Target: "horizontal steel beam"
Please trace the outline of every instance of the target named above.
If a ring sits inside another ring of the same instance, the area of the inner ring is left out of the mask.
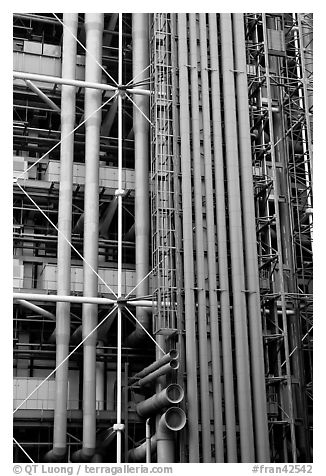
[[[29,293],[17,293],[13,292],[13,299],[16,300],[40,301],[49,302],[62,302],[79,303],[102,304],[113,305],[119,303],[119,301],[113,299],[97,297],[76,296],[62,295],[37,294]],[[155,302],[146,300],[136,300],[124,301],[123,298],[120,302],[129,306],[151,307],[156,304]]]
[[[107,91],[114,91],[123,90],[131,94],[136,94],[149,96],[151,94],[149,90],[145,90],[136,88],[124,88],[123,86],[119,87],[113,86],[108,84],[77,80],[52,76],[31,73],[15,71],[13,73],[13,78],[18,79],[36,81],[65,85],[69,85],[79,87],[104,90]]]

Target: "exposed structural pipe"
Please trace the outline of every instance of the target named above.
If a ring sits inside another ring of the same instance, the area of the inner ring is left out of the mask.
[[[151,438],[146,437],[146,438],[145,442],[138,446],[128,451],[128,461],[133,462],[140,462],[145,460],[146,457],[146,462],[150,462],[151,461],[147,461],[148,457],[148,450],[149,446],[150,448],[151,455],[156,450],[157,446],[157,438],[155,433]],[[146,429],[148,432],[147,428],[147,424]]]
[[[108,231],[112,222],[114,216],[116,212],[118,204],[118,199],[115,195],[115,197],[113,197],[105,213],[103,218],[102,218],[99,226],[99,230],[100,236],[109,238],[108,237]]]
[[[197,309],[199,361],[200,381],[200,407],[202,435],[202,447],[203,463],[211,463],[211,441],[209,391],[208,366],[208,353],[207,330],[206,307],[206,294],[204,250],[203,200],[202,175],[200,136],[201,125],[200,121],[199,100],[198,65],[197,50],[198,46],[196,14],[192,13],[189,17],[190,62],[191,68],[190,76],[191,82],[191,115],[192,137],[192,153],[194,192],[196,260],[197,296],[198,305]]]
[[[186,423],[186,417],[185,413],[181,408],[177,407],[170,407],[161,417],[157,426],[156,434],[157,446],[157,463],[168,463],[175,462],[174,437],[174,433],[183,429]]]
[[[58,20],[54,18],[41,16],[40,15],[32,14],[27,14],[15,13],[13,14],[14,18],[18,18],[20,19],[34,21],[36,22],[47,23],[60,26],[60,24]]]
[[[238,124],[238,138],[240,158],[241,195],[242,206],[244,238],[246,282],[250,344],[251,369],[252,383],[255,437],[256,462],[269,462],[270,458],[268,431],[266,397],[262,330],[260,300],[260,295],[256,238],[255,212],[254,208],[250,132],[248,108],[248,92],[244,23],[243,14],[233,14],[233,32],[236,79],[237,112]]]
[[[117,292],[119,299],[122,294],[122,228],[123,224],[122,217],[122,198],[124,194],[122,179],[123,153],[123,126],[122,93],[118,94],[118,187],[115,193],[118,198],[118,249],[117,272]],[[116,442],[116,462],[121,463],[122,431],[125,428],[121,418],[122,410],[122,312],[121,305],[118,305],[117,324],[117,365],[116,376],[116,424],[113,426],[117,429]],[[118,84],[121,85],[123,81],[123,65],[122,61],[123,55],[122,37],[123,33],[122,13],[119,13],[119,26],[118,49]]]
[[[59,203],[58,225],[64,236],[70,241],[72,221],[72,187],[74,138],[72,134],[61,142],[61,157]],[[66,447],[67,403],[68,381],[68,360],[56,371],[56,392],[54,420],[53,450],[47,454],[47,460],[54,461],[60,460],[65,455]],[[70,325],[70,303],[57,303],[56,312],[56,328],[55,332],[57,348],[56,355],[56,366],[68,355],[69,349]],[[70,247],[60,234],[58,238],[58,293],[66,294],[70,292],[70,274],[71,252]],[[75,123],[75,96],[76,92],[74,86],[63,86],[61,101],[61,137],[66,137],[73,130]],[[77,44],[70,32],[64,32],[63,41],[63,55],[62,74],[74,80],[75,76]],[[68,14],[64,16],[68,27],[76,37],[78,25],[78,14]]]
[[[105,389],[105,363],[103,359],[101,360],[97,360],[96,363],[96,411],[105,410],[104,405],[105,399],[104,401]],[[97,346],[101,348],[97,348],[97,355],[103,355],[103,349],[101,349],[105,343],[99,339],[97,345]]]
[[[27,301],[23,300],[16,300],[16,303],[28,309],[33,311],[38,314],[48,318],[52,320],[54,320],[56,319],[55,315],[44,309]]]
[[[152,453],[151,446],[150,425],[150,419],[149,417],[146,421],[145,427],[146,449],[146,463],[150,463],[151,461],[151,451]]]
[[[88,296],[81,296],[59,295],[36,294],[32,293],[13,293],[14,300],[21,299],[32,301],[57,302],[83,303],[97,304],[106,305],[111,305],[116,303],[117,301],[112,299]],[[144,300],[138,299],[140,300],[126,300],[125,303],[126,305],[135,307],[139,306],[144,307],[151,307],[156,305],[156,302]]]
[[[62,89],[61,104],[61,135],[62,139],[60,153],[60,180],[59,199],[58,226],[62,233],[58,235],[57,290],[58,294],[69,294],[71,285],[71,249],[69,243],[71,238],[72,220],[72,195],[73,173],[74,141],[74,135],[70,133],[74,129],[75,119],[76,89],[72,86],[64,85]],[[56,309],[56,366],[59,367],[56,372],[55,383],[55,401],[54,420],[53,449],[45,455],[47,461],[59,461],[63,459],[66,453],[68,378],[69,359],[60,365],[62,361],[68,356],[70,335],[70,303],[58,302]],[[62,73],[65,77],[74,79],[76,72],[76,61],[77,47],[76,40],[78,24],[78,14],[64,14],[64,22],[68,28],[63,31],[63,50]]]
[[[221,366],[220,345],[219,326],[218,322],[217,283],[216,277],[217,273],[216,264],[215,229],[214,214],[213,181],[212,147],[211,144],[211,127],[208,70],[207,35],[206,14],[202,12],[199,16],[200,46],[201,74],[202,104],[202,119],[204,154],[205,188],[206,222],[207,232],[207,257],[208,279],[209,301],[210,323],[210,334],[212,369],[213,404],[214,420],[215,462],[224,462],[223,433],[222,396],[221,385]]]
[[[182,401],[184,396],[184,392],[181,386],[177,384],[170,384],[165,388],[158,393],[147,399],[141,402],[136,405],[136,410],[138,415],[145,418],[154,413],[158,413],[161,409],[172,404],[177,404]]]
[[[149,182],[148,178],[149,168],[149,123],[135,106],[133,108],[133,120],[135,155],[135,236],[136,282],[140,283],[149,272],[150,222],[149,197]],[[133,77],[137,76],[137,80],[141,81],[146,78],[147,72],[140,74],[149,64],[149,19],[148,14],[142,13],[132,13],[132,22],[133,60]],[[140,325],[136,322],[136,328],[128,337],[126,341],[128,345],[132,346],[136,345],[147,336]],[[150,331],[150,313],[143,309],[137,309],[136,316],[138,320],[146,330]],[[135,103],[145,116],[149,117],[149,102],[147,97],[136,95],[134,98]],[[136,294],[138,297],[148,295],[149,291],[149,280],[145,279],[136,289]]]
[[[142,371],[138,372],[133,376],[129,380],[131,383],[144,377],[161,367],[169,362],[169,361],[178,359],[179,355],[178,351],[174,349],[172,349],[160,359],[154,362],[148,366],[143,369]]]
[[[157,448],[157,462],[160,463],[168,462],[170,463],[175,461],[174,448],[174,433],[183,429],[186,423],[186,416],[184,411],[178,407],[170,407],[160,418],[157,427],[156,434],[152,436],[150,440],[151,452],[152,454]],[[139,462],[140,461],[144,461],[146,454],[147,440],[144,443],[133,449],[129,450],[128,455],[129,461]]]
[[[110,134],[113,123],[117,112],[118,104],[117,98],[116,98],[111,101],[111,102],[109,110],[103,120],[103,122],[101,128],[101,136],[106,136],[107,138]]]
[[[237,133],[236,126],[237,122],[236,113],[234,79],[231,14],[220,14],[220,21],[222,56],[223,91],[224,109],[225,140],[229,220],[232,282],[233,308],[237,381],[239,424],[240,432],[241,462],[251,462],[255,461],[251,395],[250,372],[246,306],[242,227],[241,204],[239,192],[240,188],[238,158]]]
[[[13,76],[15,79],[19,79],[43,82],[44,83],[51,83],[64,85],[68,85],[90,89],[96,89],[106,91],[116,91],[120,88],[104,83],[100,83],[100,78],[98,82],[94,81],[85,81],[66,78],[62,78],[55,76],[51,76],[25,72],[13,71]],[[138,88],[125,88],[125,91],[130,94],[149,96],[151,94],[149,90]]]
[[[25,80],[26,85],[34,92],[48,105],[49,105],[51,109],[60,114],[61,112],[60,108],[44,93],[35,85],[29,80]]]
[[[181,13],[177,15],[178,33],[179,91],[181,152],[180,156],[181,162],[182,185],[183,241],[184,252],[183,261],[184,272],[185,326],[185,336],[186,344],[185,352],[186,356],[187,390],[188,416],[189,420],[188,429],[189,453],[189,462],[194,463],[199,461],[199,441],[197,379],[197,363],[196,340],[195,317],[193,245],[192,202],[190,147],[189,112],[187,50],[187,27],[186,14]]]
[[[211,101],[213,125],[214,169],[216,208],[217,245],[218,255],[219,298],[220,304],[223,365],[223,371],[225,418],[227,456],[227,462],[237,462],[237,448],[234,392],[232,347],[231,336],[230,303],[229,290],[227,237],[225,191],[224,180],[223,146],[221,110],[220,73],[218,49],[217,26],[217,21],[216,14],[209,14],[209,30],[210,50],[211,72],[211,89],[212,101]]]
[[[142,378],[137,381],[134,385],[134,386],[141,387],[151,384],[157,379],[161,376],[165,375],[179,368],[179,361],[175,359],[172,359],[166,364],[154,371]]]
[[[84,228],[84,257],[94,270],[98,271],[99,204],[99,162],[100,140],[101,111],[97,111],[85,124],[85,209]],[[74,461],[88,461],[95,455],[96,441],[96,345],[97,333],[95,332],[84,342],[83,377],[83,448],[73,455]],[[103,73],[95,61],[101,64],[102,56],[102,43],[104,14],[94,13],[85,13],[86,46],[87,50],[86,56],[85,75],[87,81],[99,82]],[[84,340],[97,325],[97,315],[98,309],[96,304],[88,304],[84,303],[82,313],[82,330]],[[88,296],[98,296],[98,279],[94,272],[84,262],[84,294]],[[101,95],[100,90],[85,89],[85,117],[89,116],[101,106]]]

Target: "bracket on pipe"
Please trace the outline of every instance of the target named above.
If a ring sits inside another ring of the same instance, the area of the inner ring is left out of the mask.
[[[114,424],[113,426],[113,430],[116,431],[124,431],[125,427],[125,425],[121,423],[119,424]]]

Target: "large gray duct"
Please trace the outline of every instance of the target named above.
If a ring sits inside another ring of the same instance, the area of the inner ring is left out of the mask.
[[[74,136],[71,132],[75,125],[75,101],[76,87],[63,84],[61,99],[61,135],[62,139],[60,153],[60,177],[58,227],[62,234],[58,234],[57,294],[70,295],[71,282],[71,249],[68,241],[71,239],[72,217],[72,194],[73,172]],[[66,453],[67,404],[68,392],[68,359],[61,365],[62,361],[66,358],[69,352],[70,324],[70,303],[58,302],[56,308],[56,366],[60,366],[56,372],[55,385],[54,433],[53,440],[53,449],[46,456],[46,460],[53,462],[62,460]],[[63,21],[67,28],[63,28],[63,45],[62,78],[75,79],[76,67],[76,55],[77,49],[76,40],[78,24],[78,13],[63,14]]]
[[[100,139],[101,111],[97,111],[85,124],[85,180],[84,255],[85,260],[94,270],[98,271],[98,245],[99,223],[99,161]],[[97,333],[95,332],[84,342],[83,379],[83,448],[72,455],[74,461],[89,461],[95,453],[96,442],[96,347]],[[103,14],[93,13],[85,13],[86,46],[87,50],[85,72],[86,81],[101,82],[102,70],[95,62],[101,63],[102,57]],[[82,313],[82,334],[84,340],[97,324],[98,305],[84,303]],[[88,265],[84,264],[84,296],[98,296],[98,278]],[[87,117],[101,106],[101,91],[94,89],[85,89],[85,116]]]
[[[149,268],[149,248],[150,244],[149,233],[150,229],[149,192],[149,123],[134,105],[133,114],[134,144],[135,150],[135,235],[136,257],[136,281],[137,285],[148,274]],[[149,18],[148,14],[140,13],[132,13],[132,20],[133,64],[133,77],[137,77],[137,82],[145,79],[148,74],[145,70],[144,74],[139,74],[149,65],[149,35],[148,31],[149,23]],[[139,344],[146,335],[143,329],[136,323],[135,331],[128,336],[125,343],[129,346],[133,346]],[[149,113],[149,100],[147,96],[139,95],[134,95],[133,100],[140,110],[148,117]],[[149,331],[150,325],[150,315],[149,311],[139,307],[136,311],[136,316],[145,329]],[[145,279],[136,289],[136,295],[140,297],[148,294],[149,290],[148,279]],[[144,86],[140,86],[140,89],[148,89]]]
[[[139,416],[145,418],[154,413],[158,413],[161,409],[167,406],[172,404],[176,404],[181,402],[184,396],[184,392],[181,386],[177,384],[170,384],[165,388],[158,393],[147,399],[141,402],[136,405],[136,410]]]
[[[171,463],[175,462],[174,441],[174,433],[183,429],[186,423],[186,416],[184,411],[178,407],[170,407],[160,418],[157,427],[156,434],[151,439],[151,449],[152,453],[157,448],[157,463]],[[129,450],[128,455],[129,460],[137,462],[145,460],[146,452],[146,442],[141,445],[131,450]]]
[[[128,451],[128,461],[133,462],[140,462],[145,461],[146,453],[147,441],[145,441],[145,442],[138,446]],[[150,439],[150,441],[151,453],[152,453],[156,450],[157,446],[157,438],[155,433]]]
[[[176,370],[179,368],[179,364],[178,360],[174,359],[172,359],[167,363],[156,370],[150,373],[136,382],[135,385],[141,387],[152,384],[155,380],[162,376],[170,373],[174,370]]]
[[[186,422],[186,417],[185,413],[181,408],[177,407],[170,407],[161,417],[157,426],[156,434],[157,446],[157,463],[168,463],[175,462],[175,452],[174,433],[181,430],[185,426]]]
[[[179,355],[177,350],[173,349],[172,349],[160,359],[154,362],[140,371],[130,378],[130,383],[132,383],[144,377],[158,369],[164,365],[168,363],[173,359],[175,360],[178,359]]]

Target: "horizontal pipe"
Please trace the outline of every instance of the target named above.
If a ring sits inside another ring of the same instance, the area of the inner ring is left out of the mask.
[[[21,293],[13,292],[13,298],[17,303],[19,299],[20,300],[36,301],[53,302],[61,302],[82,303],[100,304],[104,305],[109,304],[116,304],[118,301],[112,299],[96,297],[60,295],[50,295],[38,293]],[[140,300],[128,300],[123,303],[127,305],[137,307],[137,306],[151,308],[157,306],[157,301]],[[289,316],[295,314],[295,311],[287,309],[286,312]],[[267,314],[271,313],[269,309],[263,311]],[[282,311],[277,310],[278,314],[282,313]],[[263,312],[262,308],[260,312]],[[232,306],[229,307],[232,309]],[[168,303],[164,303],[165,305]]]
[[[15,302],[39,314],[52,320],[54,320],[56,319],[54,314],[50,313],[50,312],[45,310],[40,307],[33,304],[25,300],[24,300],[19,299]]]
[[[169,362],[173,359],[178,359],[179,355],[177,350],[173,349],[169,352],[170,353],[165,354],[162,358],[154,362],[130,378],[130,382],[133,382],[144,377]]]
[[[174,359],[171,360],[166,364],[136,382],[136,385],[140,387],[153,383],[157,378],[163,375],[165,375],[179,368],[179,364],[178,360]]]
[[[13,78],[18,79],[37,81],[48,83],[68,85],[93,89],[98,89],[108,91],[116,91],[120,88],[107,84],[87,81],[77,80],[70,79],[53,76],[43,75],[32,73],[13,71]],[[136,94],[141,95],[150,96],[150,91],[136,88],[127,88],[126,91],[130,94]]]
[[[13,293],[13,299],[21,299],[33,301],[56,302],[63,302],[80,303],[103,304],[114,304],[117,302],[111,299],[105,298],[90,297],[80,296],[58,295],[35,294],[31,293]]]
[[[141,402],[136,405],[136,410],[138,415],[145,418],[154,413],[158,413],[161,409],[167,406],[180,403],[183,399],[184,395],[184,391],[180,385],[176,384],[170,384],[165,388],[158,393],[147,399]]]
[[[53,24],[54,25],[59,25],[59,21],[57,19],[49,17],[46,17],[38,15],[32,14],[27,14],[15,13],[13,14],[14,18],[17,18],[25,20],[31,20],[36,22]]]

